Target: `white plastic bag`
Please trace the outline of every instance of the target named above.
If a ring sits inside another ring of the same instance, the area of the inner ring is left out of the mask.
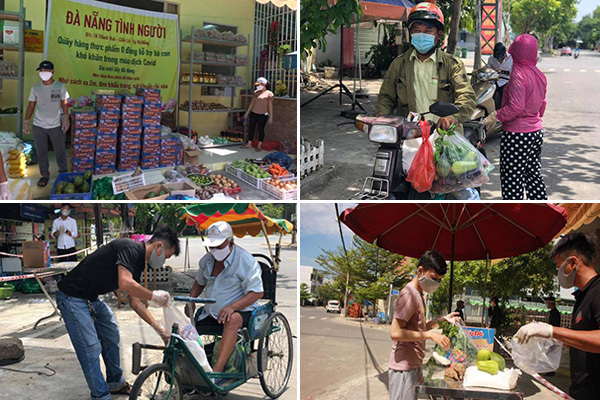
[[[516,386],[520,371],[516,369],[506,368],[494,375],[492,375],[486,372],[478,370],[477,366],[471,366],[467,368],[464,376],[463,387],[467,388],[472,387],[479,387],[504,390],[513,390]]]
[[[213,372],[206,355],[201,338],[198,333],[191,320],[183,314],[181,310],[174,304],[170,302],[168,306],[163,308],[165,329],[171,332],[174,323],[178,323],[178,334],[183,338],[186,345],[200,366],[207,372]]]
[[[512,347],[512,358],[516,366],[529,374],[554,372],[560,365],[562,349],[562,344],[558,341],[554,339],[544,339],[535,337],[530,339],[527,344],[519,344],[516,339],[512,339],[511,343]]]

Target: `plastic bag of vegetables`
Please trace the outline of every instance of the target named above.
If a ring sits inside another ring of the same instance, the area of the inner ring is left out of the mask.
[[[468,335],[460,325],[453,325],[443,321],[439,324],[442,329],[442,334],[446,336],[450,339],[451,344],[449,350],[444,350],[438,345],[435,346],[434,351],[439,355],[446,358],[451,362],[463,363],[468,365],[476,362],[477,358],[477,349],[469,334]]]
[[[482,154],[466,139],[461,135],[454,132],[454,127],[451,127],[447,132],[438,128],[438,137],[434,143],[434,159],[436,170],[435,178],[430,192],[437,193],[451,193],[462,189],[480,186],[489,181],[489,174],[494,168],[487,158]]]

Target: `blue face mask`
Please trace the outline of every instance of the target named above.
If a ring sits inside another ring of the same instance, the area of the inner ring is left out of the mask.
[[[422,33],[415,33],[411,35],[411,43],[420,54],[426,54],[430,52],[433,48],[435,44],[435,36],[433,35]]]

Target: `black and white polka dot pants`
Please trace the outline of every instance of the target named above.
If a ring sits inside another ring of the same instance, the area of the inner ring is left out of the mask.
[[[519,133],[503,131],[501,140],[500,151],[500,162],[501,186],[502,196],[504,200],[522,200],[524,190],[526,191],[528,200],[547,200],[546,188],[541,173],[541,155],[543,139],[543,130],[529,133]]]

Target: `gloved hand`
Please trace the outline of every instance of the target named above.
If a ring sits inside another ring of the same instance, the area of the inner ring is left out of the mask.
[[[69,117],[68,114],[63,114],[61,115],[62,125],[62,131],[65,132],[69,129],[70,125]]]
[[[0,183],[0,200],[10,200],[10,189],[8,183],[8,181]]]
[[[31,119],[27,119],[29,120],[25,120],[23,124],[23,133],[28,134],[32,133],[31,132]]]
[[[152,297],[151,301],[162,307],[166,307],[168,305],[170,298],[170,296],[168,292],[161,290],[156,290],[152,292]]]
[[[485,126],[486,130],[488,132],[493,128],[497,121],[497,116],[496,118],[497,111],[494,111],[489,115],[482,120],[482,122]]]
[[[151,325],[153,329],[157,332],[165,344],[166,346],[169,342],[170,338],[170,333],[157,321],[155,321],[155,323]]]
[[[527,343],[532,337],[551,338],[553,337],[553,329],[552,325],[546,323],[534,321],[521,327],[515,335],[515,337],[519,343]]]
[[[452,312],[447,315],[440,318],[440,320],[444,320],[449,323],[453,325],[456,325],[461,319],[458,315],[460,314],[457,312]]]

